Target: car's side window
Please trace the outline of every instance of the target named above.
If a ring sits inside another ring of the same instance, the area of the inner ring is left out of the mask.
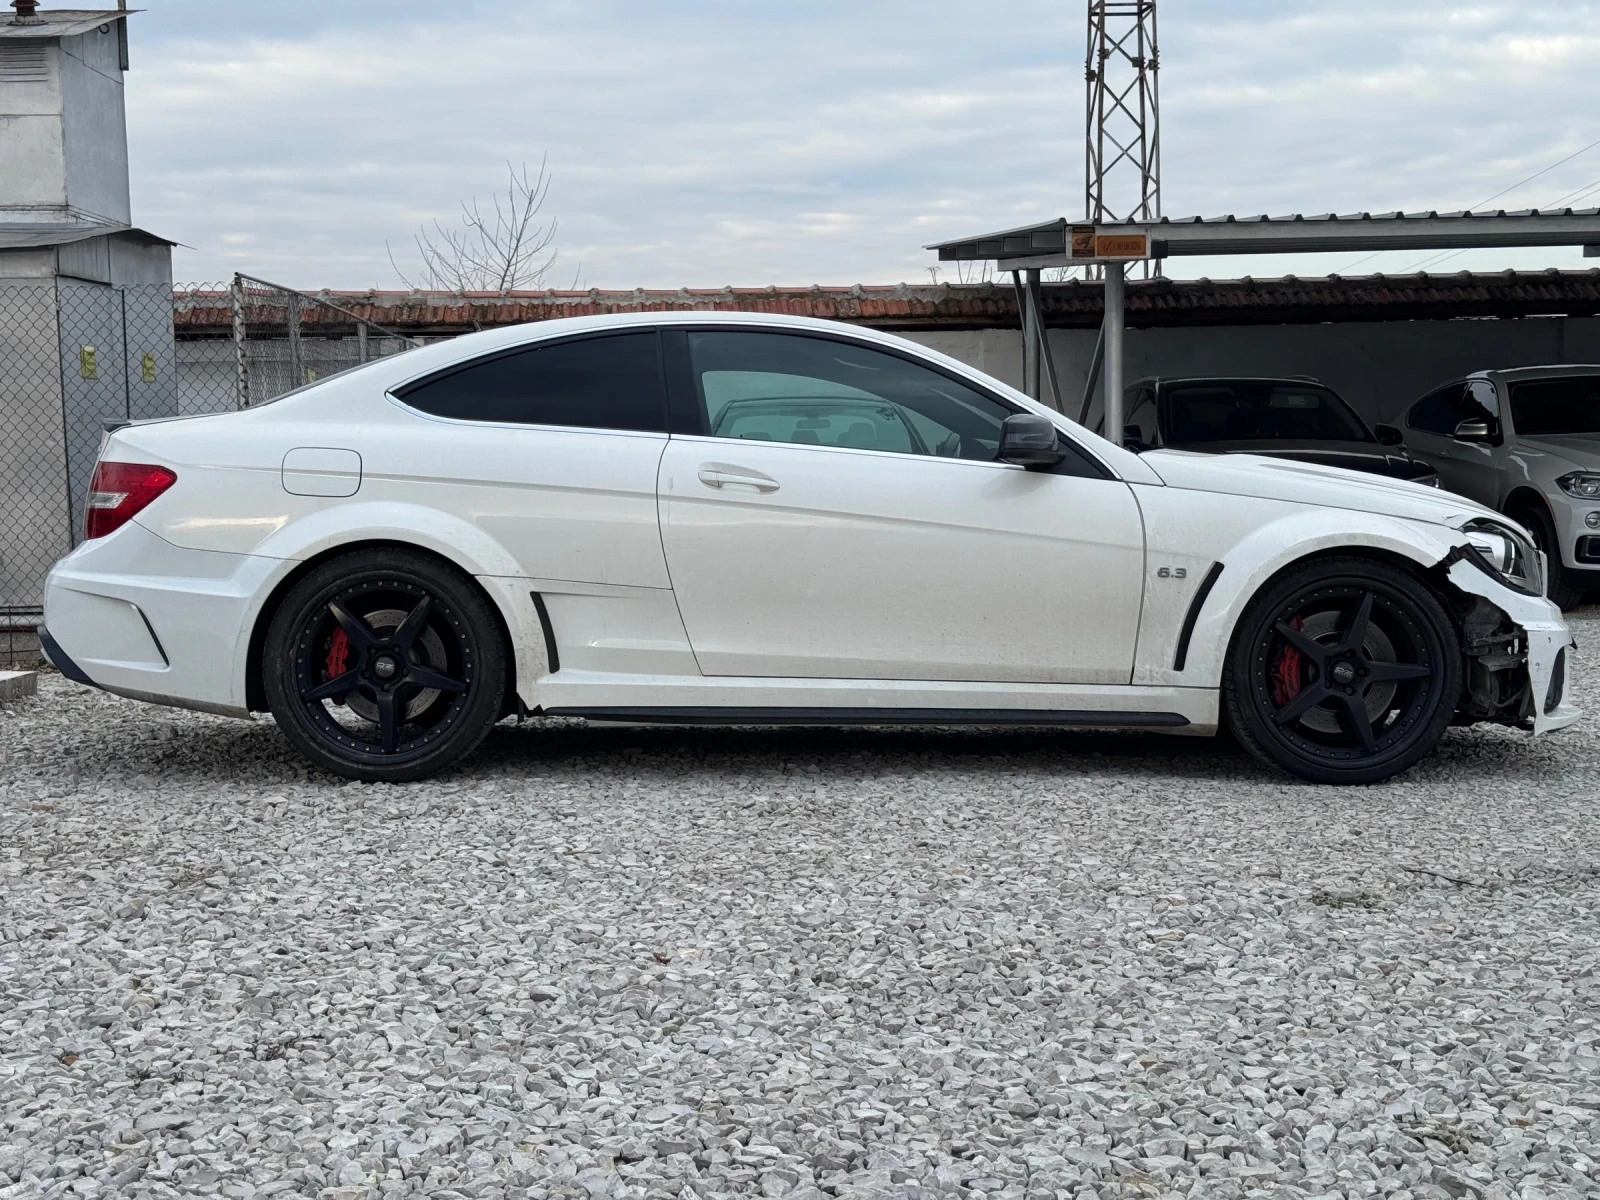
[[[1407,413],[1406,422],[1409,428],[1449,437],[1463,420],[1467,419],[1465,384],[1457,382],[1430,393],[1414,404]]]
[[[485,358],[397,390],[396,395],[408,405],[429,414],[461,420],[664,433],[666,429],[665,397],[656,331],[651,330],[577,339]]]
[[[1510,409],[1517,436],[1590,435],[1600,433],[1600,375],[1567,378],[1532,380],[1512,384],[1510,388]]]
[[[794,334],[735,331],[689,331],[688,340],[691,365],[706,432],[717,437],[993,461],[998,450],[1001,424],[1012,410],[948,376],[900,357],[846,341]]]

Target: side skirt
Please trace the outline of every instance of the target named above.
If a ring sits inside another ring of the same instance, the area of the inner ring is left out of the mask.
[[[577,717],[600,721],[694,725],[884,725],[1039,726],[1093,728],[1176,729],[1192,724],[1183,714],[1164,712],[1066,711],[1051,710],[903,708],[675,707],[601,707],[547,708],[547,715]]]

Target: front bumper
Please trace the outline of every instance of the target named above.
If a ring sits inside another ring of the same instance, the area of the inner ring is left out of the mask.
[[[1559,608],[1545,597],[1528,595],[1511,589],[1467,561],[1455,561],[1448,569],[1448,579],[1463,591],[1483,598],[1503,613],[1521,631],[1526,644],[1527,704],[1524,718],[1536,736],[1568,727],[1583,714],[1567,700],[1572,674],[1572,656],[1577,646]]]

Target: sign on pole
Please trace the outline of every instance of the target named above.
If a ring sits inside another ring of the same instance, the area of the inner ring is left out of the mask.
[[[1071,259],[1076,262],[1136,261],[1151,258],[1148,234],[1102,234],[1092,225],[1077,225],[1069,228],[1069,249]]]

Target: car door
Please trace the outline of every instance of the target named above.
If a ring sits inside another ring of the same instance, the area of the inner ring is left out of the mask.
[[[1493,383],[1479,379],[1456,382],[1429,393],[1410,408],[1405,417],[1406,435],[1404,444],[1438,470],[1443,488],[1492,507],[1499,503],[1498,452],[1502,440],[1498,404]],[[1483,442],[1464,441],[1453,436],[1460,423],[1471,420],[1487,420],[1492,436]]]
[[[392,396],[419,419],[373,448],[363,495],[439,507],[470,520],[516,557],[524,575],[559,580],[665,589],[668,584],[659,531],[655,476],[666,441],[666,405],[656,329],[647,329],[554,340],[490,354],[396,388]]]
[[[1142,523],[1132,492],[1080,452],[1055,472],[1030,471],[995,461],[1001,423],[1014,409],[937,368],[887,350],[823,335],[694,329],[667,335],[674,428],[660,471],[662,533],[672,584],[700,670],[715,676],[1128,684],[1144,584]]]

